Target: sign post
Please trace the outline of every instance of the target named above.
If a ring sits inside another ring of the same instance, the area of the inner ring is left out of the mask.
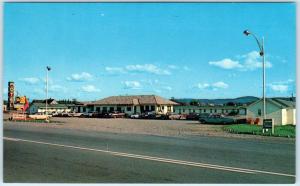
[[[272,134],[274,134],[274,119],[264,119],[263,122],[263,133],[265,133],[265,130],[271,129],[272,130]]]

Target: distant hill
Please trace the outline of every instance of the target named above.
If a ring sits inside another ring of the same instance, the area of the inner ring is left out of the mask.
[[[249,104],[253,102],[258,100],[259,98],[252,96],[246,96],[242,97],[225,99],[198,99],[186,98],[182,98],[176,99],[175,97],[174,101],[181,103],[189,104],[192,101],[196,101],[203,104],[214,104],[216,105],[225,104],[229,102],[232,102],[236,104]]]

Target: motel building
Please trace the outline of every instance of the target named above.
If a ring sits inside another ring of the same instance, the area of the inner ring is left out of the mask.
[[[281,99],[275,98],[267,98],[266,101],[266,118],[269,119],[274,119],[274,125],[287,125],[289,124],[296,125],[296,114],[295,101],[289,101]],[[247,118],[259,118],[259,124],[262,125],[263,117],[263,109],[262,111],[263,104],[263,100],[261,99],[247,106]]]
[[[110,113],[116,111],[125,113],[129,115],[132,114],[139,114],[147,112],[154,112],[158,114],[164,114],[168,113],[173,112],[174,106],[179,104],[177,103],[163,98],[159,96],[153,95],[135,95],[131,96],[112,96],[96,101],[94,101],[88,104],[88,107],[92,109],[89,111],[94,111],[102,113]]]
[[[182,105],[178,105],[174,106],[174,113],[179,114],[190,114],[194,113],[201,114],[205,113],[212,114],[225,114],[223,115],[232,114],[230,113],[237,115],[246,115],[247,112],[247,108],[244,106],[225,106],[219,105],[209,106],[211,105],[203,106],[198,106],[188,105],[180,104]]]

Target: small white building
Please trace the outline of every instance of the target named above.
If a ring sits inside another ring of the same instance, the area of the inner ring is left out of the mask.
[[[296,123],[296,113],[295,102],[293,101],[289,101],[281,99],[275,98],[267,98],[266,101],[266,118],[269,119],[274,119],[274,125],[285,125],[290,124],[295,125]],[[254,119],[259,118],[259,124],[262,125],[263,117],[263,100],[261,99],[247,106],[247,119]]]
[[[72,110],[65,104],[58,104],[56,100],[52,99],[48,99],[47,102],[47,112],[50,113],[56,113],[69,112]],[[38,113],[42,113],[46,112],[46,100],[33,100],[29,107],[29,113],[32,114]]]

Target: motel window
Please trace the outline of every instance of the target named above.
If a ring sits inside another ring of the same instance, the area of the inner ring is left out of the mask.
[[[96,111],[99,112],[100,112],[100,107],[96,107]]]
[[[107,111],[107,107],[103,107],[102,110],[102,112],[106,113]]]
[[[193,113],[195,113],[195,109],[193,109]]]
[[[121,112],[121,107],[117,107],[117,111],[120,112]]]
[[[162,110],[164,110],[164,106],[162,106]]]
[[[206,109],[202,110],[205,112],[203,113],[206,113]]]
[[[113,112],[114,111],[114,107],[110,107],[109,110],[111,112]]]
[[[217,109],[216,108],[214,112],[217,113]]]
[[[224,109],[222,109],[222,113],[224,113]]]
[[[181,114],[181,109],[179,109],[179,114]],[[174,111],[175,113],[175,110]]]
[[[151,111],[155,111],[155,106],[151,106]]]
[[[145,108],[146,111],[149,111],[149,107],[148,104]]]
[[[84,106],[83,111],[84,112],[86,112],[86,108]]]
[[[210,113],[212,113],[212,109],[210,109]]]
[[[168,112],[171,112],[171,106],[168,106],[167,109]]]
[[[131,107],[127,107],[127,111],[131,111]]]
[[[258,109],[258,116],[261,116],[261,109]]]

